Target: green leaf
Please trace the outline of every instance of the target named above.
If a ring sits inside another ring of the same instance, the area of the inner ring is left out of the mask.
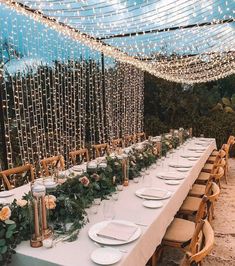
[[[9,225],[7,230],[12,231],[16,228],[16,224],[15,223],[10,225]]]
[[[5,245],[6,244],[6,240],[4,239],[0,239],[0,245],[1,247]]]
[[[6,238],[8,239],[12,237],[13,233],[13,231],[9,231],[9,229],[6,233]]]
[[[6,220],[5,223],[6,225],[10,225],[15,224],[15,222],[11,220]]]
[[[222,103],[226,106],[230,106],[231,104],[230,100],[228,99],[230,98],[223,97],[222,99]]]
[[[0,253],[2,254],[6,253],[7,249],[7,246],[4,246],[0,248]]]
[[[5,231],[5,229],[1,229],[0,232],[0,238],[4,237],[6,229]]]

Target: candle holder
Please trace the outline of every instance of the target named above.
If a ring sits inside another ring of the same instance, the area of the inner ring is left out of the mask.
[[[129,184],[129,159],[128,155],[124,154],[122,156],[122,170],[123,182],[123,186],[128,186]]]
[[[31,189],[32,195],[32,205],[31,205],[33,210],[32,214],[33,214],[33,228],[32,236],[30,242],[31,247],[38,248],[36,247],[41,247],[43,244],[43,240],[47,238],[51,237],[52,233],[51,229],[48,228],[47,221],[47,213],[45,201],[46,189],[44,185],[42,185],[35,183],[37,184],[32,185]]]

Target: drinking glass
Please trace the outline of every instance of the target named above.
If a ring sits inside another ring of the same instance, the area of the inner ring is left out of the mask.
[[[107,220],[112,220],[115,216],[114,202],[112,198],[111,197],[109,198],[108,199],[103,201],[103,211],[104,219]]]

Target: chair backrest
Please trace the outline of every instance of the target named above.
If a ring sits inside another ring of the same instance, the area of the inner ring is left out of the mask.
[[[214,182],[210,182],[212,183],[210,184],[207,192],[206,192],[207,194],[207,198],[208,196],[209,201],[213,202],[217,200],[220,194],[220,189],[218,185]]]
[[[208,203],[207,205],[209,199],[208,198],[205,194],[201,200],[198,210],[195,217],[195,223],[197,223],[202,219],[203,219],[207,216],[208,208],[207,209],[208,205],[207,207]]]
[[[118,139],[113,139],[111,142],[112,149],[115,150],[118,148],[122,148],[123,144],[123,139],[121,138],[116,138]]]
[[[28,164],[26,165],[6,170],[0,172],[0,176],[3,180],[3,183],[6,189],[7,188],[9,190],[15,188],[13,187],[18,187],[23,185],[29,182],[34,180],[34,170],[32,165],[30,164]]]
[[[109,145],[106,143],[102,144],[96,144],[91,146],[94,148],[95,152],[95,158],[100,157],[106,155],[110,154],[109,153]]]
[[[73,151],[70,152],[69,155],[72,161],[73,165],[75,165],[81,162],[85,160],[86,161],[88,162],[89,160],[89,156],[88,149],[84,148],[82,149],[81,149]],[[79,158],[79,162],[78,161]]]
[[[227,139],[227,143],[229,146],[234,144],[235,140],[235,137],[233,136],[229,136],[228,141]]]
[[[136,135],[126,135],[124,138],[125,147],[127,147],[135,143],[136,141]]]
[[[136,141],[139,142],[140,140],[140,142],[145,140],[146,139],[146,135],[145,132],[138,132],[140,133],[136,133]]]
[[[45,176],[48,176],[54,173],[59,170],[60,171],[64,170],[65,167],[64,162],[64,157],[61,155],[57,155],[59,156],[55,156],[47,158],[41,160],[41,163],[43,170]]]
[[[215,167],[215,171],[211,174],[211,178],[210,179],[216,182],[217,184],[224,175],[225,170],[224,169],[224,160],[222,160],[220,164],[216,169]]]
[[[210,224],[207,220],[201,220],[197,225],[189,247],[189,251],[187,252],[186,253],[182,261],[181,260],[180,266],[190,266],[201,262],[211,251],[213,247],[214,243],[214,232]]]

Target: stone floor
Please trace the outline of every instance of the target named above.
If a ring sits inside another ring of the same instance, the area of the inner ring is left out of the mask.
[[[214,229],[215,235],[215,244],[213,250],[210,255],[207,256],[203,262],[203,266],[235,266],[235,159],[229,159],[229,170],[228,183],[227,185],[223,179],[222,182],[222,188],[220,197],[216,204],[215,211],[215,218],[212,225]],[[158,264],[161,266],[173,266],[178,265],[183,255],[182,253],[173,249],[167,249],[164,253],[161,263]]]

